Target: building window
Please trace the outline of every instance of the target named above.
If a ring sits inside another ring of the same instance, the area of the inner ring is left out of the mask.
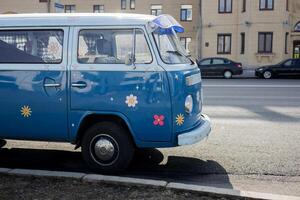
[[[180,17],[181,21],[192,21],[192,5],[181,5]]]
[[[217,53],[220,54],[230,54],[231,52],[231,34],[218,34],[217,43],[218,47],[217,45]]]
[[[135,8],[135,0],[130,0],[130,9],[134,10]]]
[[[189,54],[190,52],[190,46],[192,39],[193,38],[187,37],[181,37],[180,40],[181,43],[184,47]]]
[[[273,10],[274,8],[274,0],[260,0],[260,10]]]
[[[151,9],[150,14],[153,15],[157,16],[162,14],[162,5],[151,5]]]
[[[289,0],[286,0],[286,11],[289,11]]]
[[[273,41],[273,33],[271,32],[259,32],[258,35],[258,53],[272,53]]]
[[[49,1],[47,0],[39,0],[40,3],[47,3]]]
[[[245,0],[243,0],[242,5],[242,12],[246,12],[247,1]]]
[[[65,5],[65,13],[74,13],[76,9],[76,6],[74,5]]]
[[[104,13],[104,5],[94,5],[93,8],[93,12],[96,13]]]
[[[232,13],[232,0],[219,0],[219,13]]]
[[[245,33],[243,33],[245,32],[241,33],[241,49],[240,53],[243,54],[245,53]]]
[[[121,9],[124,10],[126,9],[126,0],[121,0]]]
[[[285,54],[288,54],[288,39],[289,35],[288,31],[285,35]]]
[[[294,30],[296,32],[300,32],[300,21],[295,25]]]

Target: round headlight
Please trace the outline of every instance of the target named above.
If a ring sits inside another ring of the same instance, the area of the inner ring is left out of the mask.
[[[189,95],[186,97],[185,104],[185,111],[189,114],[192,112],[193,108],[193,99],[191,95]]]

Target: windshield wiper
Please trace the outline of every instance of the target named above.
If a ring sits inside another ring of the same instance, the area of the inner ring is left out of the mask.
[[[179,55],[184,57],[184,55],[178,51],[177,50],[173,51],[170,50],[165,52],[170,53],[171,53]]]

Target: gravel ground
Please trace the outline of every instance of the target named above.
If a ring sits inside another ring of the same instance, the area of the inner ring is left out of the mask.
[[[224,200],[228,200],[231,198],[215,197],[210,197],[197,193],[182,191],[175,191],[162,188],[154,188],[138,186],[130,186],[96,183],[84,183],[80,181],[71,179],[42,178],[38,177],[16,176],[0,175],[0,200],[37,200],[41,199],[45,200],[52,199],[72,200],[76,199],[103,199],[108,200],[112,199],[116,200],[133,199],[146,199],[155,200],[159,199],[170,200],[177,199],[188,200],[192,199],[207,200],[219,199]]]

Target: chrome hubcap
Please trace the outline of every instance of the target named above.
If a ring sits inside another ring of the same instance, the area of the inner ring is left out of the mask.
[[[96,162],[100,165],[104,166],[108,166],[114,164],[117,159],[118,159],[119,155],[119,147],[116,141],[111,136],[107,135],[96,135],[91,141],[90,145],[90,149],[91,155],[95,162]]]
[[[115,150],[114,145],[109,140],[105,139],[101,139],[96,142],[94,149],[96,156],[100,159],[106,161],[112,158],[114,154]]]
[[[224,75],[225,75],[225,78],[230,78],[231,77],[231,73],[232,72],[226,71]]]
[[[265,72],[264,73],[264,77],[267,78],[271,78],[271,72],[267,71]]]

